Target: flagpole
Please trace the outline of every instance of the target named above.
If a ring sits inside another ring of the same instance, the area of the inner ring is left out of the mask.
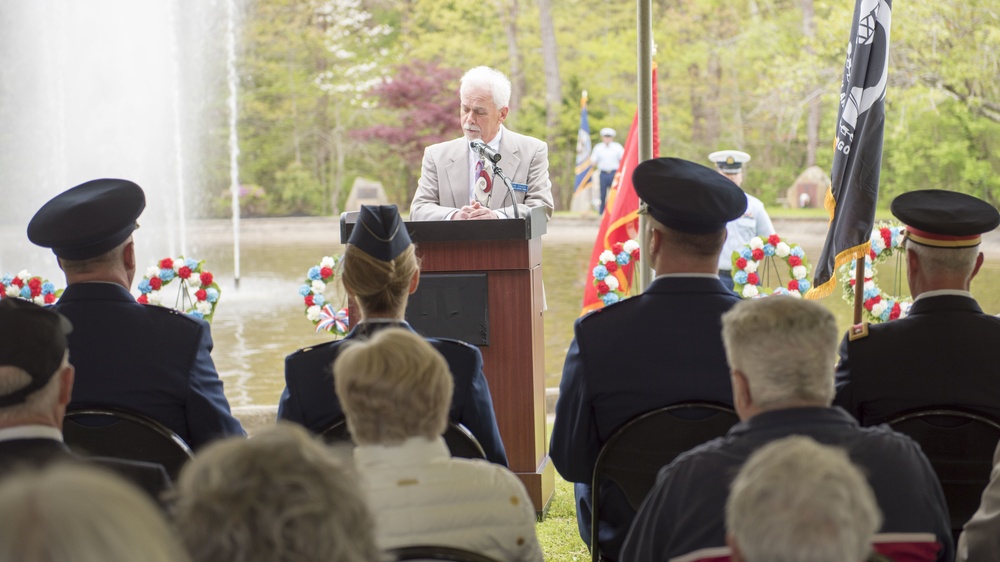
[[[652,0],[637,0],[637,26],[638,44],[637,48],[638,94],[638,150],[640,163],[652,158],[653,151],[652,142],[652,125],[654,117],[652,113],[652,43],[651,8]],[[651,281],[650,259],[643,259],[640,263],[638,281],[638,292],[644,291]],[[641,254],[644,258],[648,255],[647,250],[649,243],[647,216],[640,213],[639,220]]]
[[[865,257],[857,258],[856,267],[855,295],[854,304],[854,310],[853,325],[859,325],[862,321],[862,310],[864,290],[864,271]]]

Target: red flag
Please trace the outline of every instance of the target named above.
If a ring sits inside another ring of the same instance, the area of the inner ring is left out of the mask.
[[[616,243],[623,243],[630,239],[639,240],[638,219],[639,200],[632,183],[632,174],[639,161],[638,138],[638,115],[636,111],[624,148],[624,155],[607,196],[605,210],[594,245],[588,271],[581,315],[604,306],[603,301],[598,297],[593,271],[599,263],[599,256],[606,250],[610,251]],[[658,115],[656,66],[654,63],[652,75],[652,138],[653,158],[658,157]],[[633,278],[634,266],[630,264],[619,268],[614,273],[618,280],[621,290],[627,294]]]

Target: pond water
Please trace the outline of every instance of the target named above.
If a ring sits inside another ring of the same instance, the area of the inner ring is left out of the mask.
[[[226,385],[226,392],[233,406],[276,404],[283,386],[283,358],[298,348],[330,340],[333,336],[324,332],[317,335],[306,318],[297,290],[308,270],[324,256],[342,252],[338,234],[332,224],[321,225],[312,231],[309,223],[297,223],[290,219],[291,223],[274,220],[260,222],[246,221],[242,260],[243,277],[238,290],[232,285],[231,250],[224,235],[196,237],[196,258],[207,260],[206,266],[221,280],[223,292],[212,327],[215,344],[213,356]],[[590,252],[596,231],[596,221],[571,221],[567,224],[555,219],[543,239],[543,273],[548,309],[544,317],[545,343],[545,381],[547,387],[558,387],[564,358],[573,334],[573,322],[579,314]],[[990,313],[1000,312],[1000,253],[993,253],[994,261],[988,261],[973,284],[973,290],[985,310]],[[810,258],[817,258],[822,239],[809,229],[826,230],[822,224],[775,221],[780,235],[789,242],[800,242]],[[836,294],[819,301],[834,312],[843,331],[851,324],[852,310],[837,290]],[[891,290],[893,262],[881,266],[879,280],[885,290]]]

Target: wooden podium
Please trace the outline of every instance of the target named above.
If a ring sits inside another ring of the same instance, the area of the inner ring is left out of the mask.
[[[405,223],[421,262],[421,279],[418,291],[409,298],[406,320],[423,336],[456,338],[478,346],[482,354],[501,436],[505,446],[511,470],[522,479],[539,515],[544,514],[554,490],[554,468],[547,455],[544,376],[543,303],[541,256],[541,237],[547,227],[544,209],[535,208],[526,218],[476,221],[413,221]],[[358,213],[352,211],[341,216],[341,242],[347,243]],[[350,317],[352,321],[360,316],[350,301]]]

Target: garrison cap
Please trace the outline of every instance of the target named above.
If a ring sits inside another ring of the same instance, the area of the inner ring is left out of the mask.
[[[39,209],[29,223],[27,233],[29,240],[39,246],[51,248],[57,257],[72,260],[85,260],[99,256],[111,250],[127,239],[137,227],[136,220],[145,208],[145,197],[142,189],[131,181],[119,179],[97,179],[78,185],[54,197]]]
[[[677,158],[660,158],[643,161],[633,171],[633,183],[638,195],[647,205],[647,213],[665,226],[683,232],[694,234],[706,234],[723,230],[728,222],[741,216],[747,208],[747,199],[745,194],[734,182],[705,166]]]
[[[975,246],[981,242],[981,235],[994,229],[1000,224],[1000,212],[992,205],[976,197],[962,193],[943,190],[919,190],[901,194],[891,202],[891,213],[907,226],[907,236],[911,241],[927,246],[946,248],[959,248]]]
[[[609,136],[611,137],[615,137],[616,135],[616,131],[612,128],[608,127],[606,127],[601,129],[600,134],[603,137]]]
[[[724,150],[711,153],[708,158],[717,166],[719,170],[728,173],[736,174],[742,169],[742,165],[751,159],[750,155],[744,152],[733,150]]]
[[[411,245],[411,240],[407,230],[400,216],[396,205],[363,205],[356,223],[348,242],[376,259],[383,261],[390,261],[402,253],[405,249]]]
[[[23,403],[29,395],[45,386],[60,366],[67,348],[67,335],[72,329],[70,322],[63,316],[51,308],[42,307],[26,300],[13,297],[0,299],[0,366],[18,367],[26,372],[32,380],[28,385],[8,394],[0,395],[0,407],[7,407]]]

